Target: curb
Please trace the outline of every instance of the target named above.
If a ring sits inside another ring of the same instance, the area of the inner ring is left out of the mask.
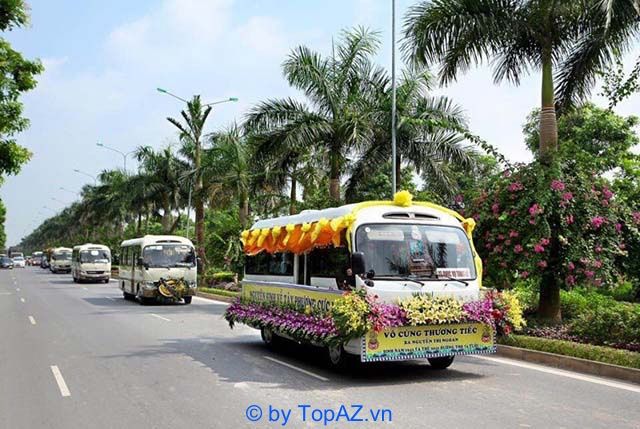
[[[497,345],[497,356],[505,357],[544,365],[566,370],[604,377],[613,378],[637,384],[640,384],[640,370],[621,366],[551,353],[520,348],[511,346],[501,345]]]
[[[227,296],[202,292],[198,290],[196,294],[197,297],[201,297],[201,298],[232,303],[237,298]]]

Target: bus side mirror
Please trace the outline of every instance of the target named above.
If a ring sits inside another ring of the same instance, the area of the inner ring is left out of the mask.
[[[364,273],[365,273],[364,253],[360,252],[354,252],[352,255],[351,260],[351,264],[354,274],[360,275]]]

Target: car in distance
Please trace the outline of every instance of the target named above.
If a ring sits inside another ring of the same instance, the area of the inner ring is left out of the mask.
[[[0,256],[0,268],[5,269],[12,269],[14,268],[14,264],[11,258],[10,258],[6,256],[2,256],[1,258]]]
[[[15,268],[25,268],[26,266],[26,261],[24,257],[22,256],[17,256],[12,259]]]

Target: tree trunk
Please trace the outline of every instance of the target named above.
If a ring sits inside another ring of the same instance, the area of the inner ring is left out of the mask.
[[[550,172],[554,166],[558,143],[557,123],[555,109],[553,75],[552,58],[549,50],[542,55],[542,90],[541,97],[542,105],[540,114],[539,135],[539,158],[545,170],[541,172],[542,179],[546,182],[550,181]],[[560,285],[556,277],[560,267],[559,243],[558,236],[559,218],[556,207],[549,207],[549,223],[551,224],[550,253],[546,268],[542,276],[540,286],[540,297],[538,311],[538,316],[542,319],[558,324],[561,320],[560,299]]]
[[[396,188],[392,191],[394,191],[394,194],[400,190],[401,184],[401,156],[400,154],[396,154],[395,167],[394,165],[396,177]],[[393,196],[392,194],[392,198],[393,200]]]
[[[547,166],[553,164],[554,156],[557,150],[558,140],[557,123],[555,107],[552,60],[550,54],[543,54],[542,77],[542,103],[539,120],[539,156],[542,163]]]
[[[289,215],[293,215],[297,213],[296,205],[297,199],[296,201],[297,195],[297,182],[296,178],[292,176],[291,179],[290,200]]]
[[[248,216],[249,206],[248,201],[248,197],[246,193],[247,192],[242,192],[240,196],[239,218],[242,229],[245,229],[246,227]]]
[[[329,190],[329,195],[331,199],[334,203],[340,203],[340,169],[339,162],[340,164],[339,156],[334,149],[334,154],[332,154],[330,163]]]
[[[168,233],[170,232],[172,220],[171,211],[166,205],[164,208],[163,206],[163,212],[164,212],[161,220],[163,231],[164,233]]]
[[[136,234],[139,235],[141,234],[142,224],[142,213],[143,212],[139,211],[137,217],[137,221]]]
[[[554,213],[551,217],[551,233],[548,263],[547,267],[543,273],[540,284],[540,295],[538,311],[538,317],[542,320],[553,323],[561,323],[560,293],[560,285],[557,277],[558,269],[562,261],[560,259],[560,249],[558,233],[559,228],[559,217]]]
[[[194,194],[195,218],[196,252],[200,260],[198,266],[198,273],[201,277],[205,271],[206,265],[205,240],[204,209],[204,202],[202,196],[202,190],[203,186],[201,170],[201,143],[198,138],[195,143],[195,149],[194,164],[196,176]]]

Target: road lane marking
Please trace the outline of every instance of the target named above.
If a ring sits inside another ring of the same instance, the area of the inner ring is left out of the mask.
[[[150,315],[160,319],[166,321],[170,322],[171,320],[162,316],[152,313],[150,313]]]
[[[88,291],[88,288],[84,287],[82,289],[86,291]]]
[[[300,372],[325,382],[330,380],[327,378],[293,365],[268,356],[264,356],[262,357],[268,360],[279,364],[289,368]]]
[[[602,378],[579,374],[563,370],[546,367],[545,366],[510,360],[501,358],[475,355],[474,358],[482,359],[496,362],[508,365],[520,367],[565,377],[593,383],[625,390],[631,391],[636,393],[640,393],[640,388],[632,385],[620,382],[610,381]]]
[[[28,316],[29,320],[32,325],[36,325],[36,322],[33,316]]]
[[[20,301],[23,303],[25,303],[25,299],[24,298],[20,298]]]
[[[0,292],[0,295],[10,295],[13,293],[9,292]]]
[[[58,385],[60,392],[63,397],[67,397],[71,396],[70,392],[61,373],[59,369],[56,365],[52,365],[50,368]]]
[[[228,306],[231,304],[228,302],[220,301],[212,299],[195,296],[194,298],[198,301],[205,303],[211,303],[220,304]]]
[[[20,289],[21,288],[16,288],[16,292],[17,290],[19,293]]]

